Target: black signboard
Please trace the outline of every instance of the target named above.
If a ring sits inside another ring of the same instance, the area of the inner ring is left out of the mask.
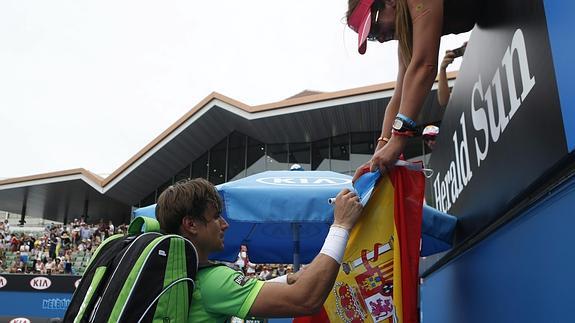
[[[441,133],[429,164],[436,171],[428,184],[427,198],[431,205],[460,218],[455,240],[460,241],[476,233],[501,216],[515,204],[518,197],[568,153],[548,36],[543,3],[539,0],[508,0],[498,1],[488,0],[481,19],[472,33],[449,104],[441,124]]]
[[[81,276],[63,275],[43,275],[21,274],[0,274],[0,292],[16,291],[17,292],[64,293],[73,293]]]

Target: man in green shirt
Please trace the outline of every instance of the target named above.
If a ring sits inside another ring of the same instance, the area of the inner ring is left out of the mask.
[[[320,310],[336,279],[343,256],[349,233],[361,214],[362,207],[357,196],[347,189],[341,191],[335,199],[334,220],[320,253],[304,271],[263,282],[245,277],[242,273],[224,266],[211,266],[208,257],[210,253],[222,250],[224,246],[224,234],[229,225],[221,215],[222,202],[213,184],[203,179],[195,179],[168,187],[159,197],[156,208],[156,214],[162,229],[168,233],[178,234],[190,240],[197,249],[200,269],[196,278],[196,287],[193,294],[192,306],[188,322],[224,322],[232,316],[243,318],[248,317],[290,317],[314,314]]]

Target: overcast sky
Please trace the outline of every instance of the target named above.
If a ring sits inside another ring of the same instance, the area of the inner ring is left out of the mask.
[[[318,0],[183,1],[172,0],[164,1],[2,0],[0,4],[0,137],[1,146],[0,179],[82,167],[104,177],[115,170],[205,97],[215,91],[250,105],[279,101],[306,89],[329,92],[386,82],[395,80],[397,43],[369,43],[366,55],[357,54],[357,35],[345,27],[344,18],[348,1]],[[470,36],[466,34],[443,37],[441,51],[459,46]],[[457,59],[447,70],[457,70],[460,63]]]

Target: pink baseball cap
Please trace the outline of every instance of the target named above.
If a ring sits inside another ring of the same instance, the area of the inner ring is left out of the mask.
[[[369,34],[371,25],[371,8],[375,0],[360,0],[359,4],[356,7],[353,11],[348,20],[348,26],[353,30],[358,33],[358,52],[363,55],[365,53],[367,45],[367,38]]]
[[[437,136],[439,133],[439,129],[437,126],[431,125],[429,125],[425,127],[422,133],[422,136]]]

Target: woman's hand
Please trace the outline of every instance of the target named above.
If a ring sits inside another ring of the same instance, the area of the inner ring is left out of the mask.
[[[383,173],[390,172],[394,167],[396,162],[399,158],[404,149],[407,142],[407,137],[403,136],[392,136],[389,142],[382,148],[376,151],[370,161],[370,171],[374,172],[374,171],[378,170]]]
[[[455,57],[455,53],[453,51],[449,50],[447,50],[443,59],[441,63],[440,68],[442,70],[446,70],[447,67],[453,62]]]
[[[365,163],[357,168],[354,174],[352,181],[354,184],[357,179],[358,179],[364,174],[370,171],[371,165],[371,160]]]
[[[374,172],[378,170],[384,173],[392,170],[404,149],[407,141],[407,137],[401,136],[393,136],[391,140],[386,144],[377,147],[375,153],[369,161],[357,168],[351,181],[354,182],[367,172]]]

